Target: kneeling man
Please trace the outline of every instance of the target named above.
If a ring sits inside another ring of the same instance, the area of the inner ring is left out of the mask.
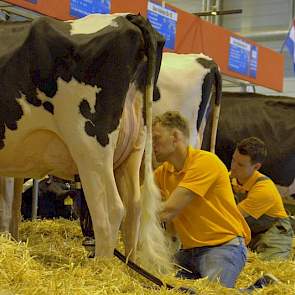
[[[233,189],[239,209],[245,218],[251,230],[251,241],[249,245],[250,249],[260,254],[261,258],[266,260],[275,259],[286,259],[290,258],[292,251],[292,243],[293,233],[291,224],[283,205],[282,199],[275,185],[272,180],[258,171],[261,167],[267,155],[267,151],[263,141],[255,137],[251,137],[243,140],[238,144],[232,158],[230,177]]]

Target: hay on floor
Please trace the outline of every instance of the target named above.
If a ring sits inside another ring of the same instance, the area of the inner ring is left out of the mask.
[[[157,289],[154,285],[131,270],[116,258],[108,259],[89,259],[87,251],[80,245],[83,239],[78,222],[60,219],[55,221],[49,220],[21,223],[21,238],[23,242],[19,243],[13,241],[6,235],[0,235],[0,294],[20,294],[24,295],[39,294],[53,295],[76,294],[160,294],[183,294],[175,290]],[[249,260],[237,283],[237,287],[247,287],[264,273],[272,273],[281,280],[280,284],[270,286],[256,292],[256,294],[295,294],[295,261],[281,262],[262,262],[255,254],[250,253]],[[195,289],[198,294],[241,294],[237,291],[224,288],[218,284],[209,282],[206,278],[194,281],[176,279],[173,274],[160,278],[173,286],[185,286]]]

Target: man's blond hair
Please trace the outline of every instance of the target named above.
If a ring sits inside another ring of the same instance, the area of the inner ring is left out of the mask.
[[[188,124],[186,119],[181,116],[179,112],[173,111],[169,111],[155,117],[153,121],[153,126],[154,126],[159,123],[160,124],[165,127],[171,128],[171,129],[175,128],[181,131],[186,138],[189,139],[189,129]]]

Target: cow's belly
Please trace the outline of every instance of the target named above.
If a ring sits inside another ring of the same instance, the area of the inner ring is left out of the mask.
[[[77,173],[77,169],[75,165],[68,149],[64,143],[55,133],[45,130],[37,130],[22,136],[18,136],[18,141],[11,142],[7,141],[6,147],[0,151],[0,174],[6,176],[39,178],[47,174],[52,174],[62,178],[69,179],[73,178],[73,175]]]

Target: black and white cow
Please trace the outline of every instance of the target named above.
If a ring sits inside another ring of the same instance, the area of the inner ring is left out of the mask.
[[[294,182],[295,174],[295,98],[278,96],[269,96],[253,93],[238,93],[222,92],[222,101],[217,136],[216,153],[226,165],[230,169],[231,158],[237,142],[244,138],[251,136],[256,136],[262,139],[266,143],[268,150],[268,156],[261,170],[261,172],[271,177],[274,182],[281,186],[289,186]]]
[[[178,111],[181,115],[187,119],[190,131],[190,144],[195,147],[203,147],[203,149],[214,151],[220,103],[222,87],[222,81],[218,66],[211,58],[203,54],[186,54],[164,53],[163,55],[161,67],[157,86],[159,88],[161,99],[153,103],[153,114],[156,115],[169,111]],[[207,121],[211,128],[210,134],[207,134],[206,140],[203,141],[203,134]],[[213,90],[215,90],[215,96],[212,96]]]
[[[40,178],[47,173],[65,179],[73,179],[75,174],[79,174],[92,218],[96,241],[96,256],[111,257],[117,241],[118,231],[124,217],[123,229],[126,254],[135,255],[140,232],[140,246],[145,258],[161,268],[167,260],[167,252],[164,246],[165,241],[156,215],[161,197],[153,181],[151,165],[151,107],[153,92],[153,84],[156,83],[160,65],[164,40],[140,15],[90,15],[82,19],[64,22],[45,17],[41,17],[33,22],[11,23],[0,23],[0,175],[21,178],[25,177]],[[145,191],[140,195],[139,170],[145,148]],[[117,168],[114,176],[113,167]],[[125,150],[120,149],[123,144]]]

